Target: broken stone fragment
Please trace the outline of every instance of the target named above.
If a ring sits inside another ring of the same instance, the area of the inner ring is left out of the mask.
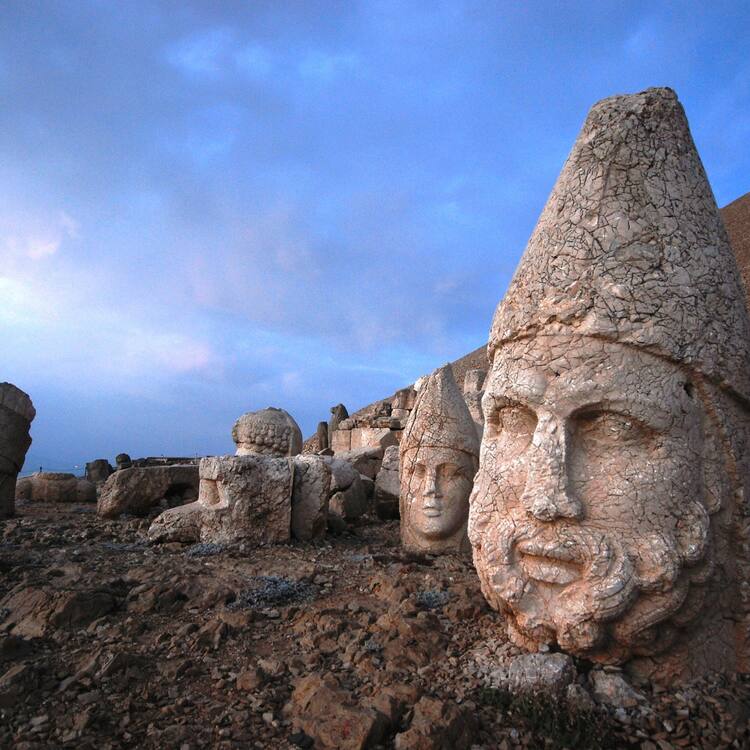
[[[256,454],[203,458],[200,463],[200,487],[197,501],[179,508],[167,510],[155,519],[149,530],[149,539],[154,542],[183,541],[200,541],[220,544],[246,542],[253,546],[286,542],[290,539],[294,461],[290,458],[273,458]],[[198,537],[193,536],[198,528]]]
[[[376,477],[374,497],[374,507],[376,515],[383,520],[399,519],[399,495],[400,491],[399,470],[399,446],[389,446],[384,453],[381,468]]]
[[[452,702],[425,696],[416,703],[411,723],[406,731],[395,735],[394,750],[468,750],[473,746],[477,731],[477,725],[470,706],[466,705],[460,706]]]
[[[506,665],[490,672],[490,683],[494,687],[514,693],[544,693],[559,697],[564,695],[569,685],[575,681],[577,674],[572,658],[568,654],[556,653],[535,653],[516,656]]]
[[[468,371],[465,376],[463,392],[465,401],[476,427],[478,439],[481,441],[484,425],[484,417],[482,409],[482,398],[484,394],[484,382],[487,374],[486,370],[480,369],[474,369]]]
[[[124,513],[136,515],[146,515],[153,509],[161,506],[173,507],[191,502],[197,495],[199,480],[198,466],[193,465],[173,465],[157,467],[134,467],[118,470],[109,477],[101,489],[97,507],[97,514],[105,518],[114,518]]]
[[[294,486],[291,502],[291,533],[297,540],[307,541],[325,536],[332,476],[331,469],[322,457],[307,455],[294,457]]]
[[[364,750],[374,747],[380,743],[388,729],[387,719],[375,709],[359,706],[352,699],[348,691],[342,688],[337,679],[331,674],[321,675],[314,673],[298,680],[289,702],[284,709],[284,714],[290,718],[294,727],[302,730],[316,741],[316,747],[346,750]]]
[[[95,484],[100,484],[106,481],[109,476],[113,473],[113,468],[106,459],[96,459],[93,461],[86,463],[85,474],[86,472],[86,479]]]

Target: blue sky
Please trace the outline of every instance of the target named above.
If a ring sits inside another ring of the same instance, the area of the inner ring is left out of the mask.
[[[601,97],[665,84],[677,90],[720,206],[750,190],[750,5],[745,2],[379,2],[136,0],[8,1],[0,7],[0,374],[30,393],[38,410],[26,467],[68,468],[99,456],[222,453],[232,450],[230,428],[238,414],[270,405],[288,408],[308,435],[336,402],[356,409],[485,342],[493,312],[589,107]]]

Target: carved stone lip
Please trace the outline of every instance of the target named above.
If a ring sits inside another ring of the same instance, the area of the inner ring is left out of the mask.
[[[442,511],[436,508],[427,508],[423,510],[423,515],[428,518],[433,518],[438,517],[442,515]]]
[[[582,575],[581,567],[577,564],[563,561],[549,557],[540,557],[532,555],[522,554],[520,564],[528,578],[545,583],[560,585],[566,585],[580,579]]]
[[[517,548],[520,553],[537,557],[542,557],[565,562],[582,564],[584,561],[584,557],[578,544],[556,540],[546,541],[542,539],[535,538],[518,541]]]
[[[580,551],[576,545],[568,544],[558,541],[546,541],[535,539],[519,541],[516,547],[520,557],[519,562],[529,578],[545,583],[560,585],[565,585],[580,579],[583,574],[583,559]]]

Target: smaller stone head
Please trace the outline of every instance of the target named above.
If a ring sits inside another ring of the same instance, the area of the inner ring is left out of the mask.
[[[302,449],[302,435],[299,426],[289,413],[282,409],[271,407],[259,411],[243,414],[234,424],[232,432],[233,439],[237,447],[236,455],[259,454],[278,457],[298,455]]]
[[[406,426],[400,447],[401,476],[400,481],[401,536],[404,547],[413,551],[430,552],[468,550],[467,523],[469,506],[468,501],[478,462],[479,443],[474,424],[449,367],[445,366],[428,377],[419,392],[415,407]]]
[[[116,456],[115,460],[117,469],[121,470],[133,467],[132,466],[132,461],[130,456],[125,453],[121,453]]]

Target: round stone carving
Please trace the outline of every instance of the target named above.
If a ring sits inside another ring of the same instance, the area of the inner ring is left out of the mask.
[[[237,446],[236,455],[258,454],[281,457],[298,455],[302,449],[302,435],[299,426],[289,413],[282,409],[271,407],[255,412],[249,412],[241,416],[233,426],[232,437]]]

